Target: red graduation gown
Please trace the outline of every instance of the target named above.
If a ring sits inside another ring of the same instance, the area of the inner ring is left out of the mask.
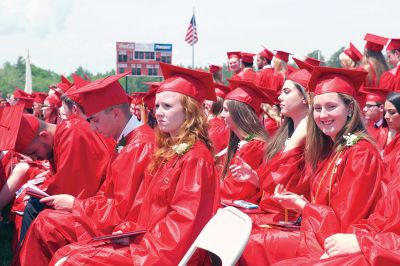
[[[68,212],[49,210],[44,211],[36,218],[27,235],[20,255],[20,259],[22,266],[27,262],[33,265],[47,265],[57,249],[70,243],[83,240],[89,240],[93,237],[102,235],[111,234],[115,226],[122,222],[126,217],[133,205],[137,191],[142,183],[144,172],[148,165],[155,145],[154,134],[153,130],[146,124],[136,128],[126,136],[126,146],[118,153],[116,152],[108,170],[106,179],[101,188],[95,195],[86,199],[75,199],[72,210],[72,214]]]
[[[400,175],[396,174],[388,185],[387,194],[380,199],[373,213],[366,220],[362,220],[358,223],[351,226],[350,232],[356,235],[359,244],[361,249],[361,253],[356,253],[348,255],[338,256],[322,260],[317,258],[301,257],[280,262],[279,265],[315,265],[360,266],[365,265],[380,266],[378,265],[392,266],[400,264]]]
[[[239,181],[232,177],[231,173],[228,169],[227,175],[221,183],[220,187],[221,191],[221,200],[223,201],[244,200],[255,203],[258,201],[259,195],[259,187],[250,182]],[[263,160],[266,144],[263,140],[253,139],[246,143],[241,147],[239,147],[231,161],[231,165],[237,164],[237,157],[239,157],[245,161],[246,163],[250,165],[252,169],[257,169],[261,164]]]
[[[376,142],[377,148],[378,146],[379,151],[383,151],[386,145],[388,132],[388,128],[386,127],[381,126],[377,127],[373,124],[375,123],[368,123],[366,126],[367,130],[370,135]]]
[[[385,167],[385,179],[387,183],[394,177],[400,175],[400,135],[399,132],[385,148],[383,152],[383,159]]]
[[[177,265],[204,226],[214,213],[219,202],[218,197],[218,179],[215,174],[213,157],[204,144],[198,140],[189,151],[182,156],[177,156],[161,166],[151,178],[137,222],[132,224],[130,229],[148,229],[143,236],[132,238],[130,246],[122,247],[109,244],[94,243],[83,245],[79,243],[69,245],[59,250],[52,259],[51,265],[66,254],[70,254],[64,265],[73,265],[85,263],[92,265]]]
[[[211,140],[214,146],[214,151],[216,155],[218,153],[227,147],[229,141],[229,137],[230,131],[228,127],[225,123],[223,118],[213,116],[209,121],[209,129],[208,131],[210,140]]]
[[[381,179],[383,174],[383,164],[379,154],[374,145],[365,140],[361,140],[351,147],[347,147],[340,153],[335,153],[321,163],[315,174],[311,179],[310,187],[312,202],[306,204],[302,214],[303,219],[301,229],[296,243],[294,232],[277,232],[273,230],[266,229],[259,242],[268,244],[263,246],[263,253],[253,253],[253,257],[259,257],[264,258],[264,263],[271,263],[305,254],[318,259],[323,253],[323,244],[325,239],[332,234],[344,232],[349,232],[350,225],[369,216],[380,194]],[[248,265],[257,265],[256,261],[248,261]],[[279,251],[276,246],[284,249]]]
[[[297,247],[299,243],[299,232],[285,232],[275,229],[265,229],[264,226],[272,221],[276,222],[284,220],[284,210],[279,203],[275,202],[271,197],[277,184],[281,184],[285,186],[287,190],[307,196],[309,188],[309,179],[305,172],[304,146],[287,151],[286,153],[280,152],[269,161],[262,164],[257,171],[261,181],[262,195],[259,205],[261,209],[267,212],[259,214],[249,214],[253,222],[252,232],[248,243],[240,260],[240,265],[265,265],[281,259],[281,257],[294,256]],[[291,220],[294,220],[295,213],[292,213]]]
[[[92,196],[98,191],[105,176],[107,166],[111,155],[105,142],[91,130],[88,122],[79,118],[75,118],[65,121],[57,126],[54,138],[54,145],[53,149],[54,155],[54,163],[55,167],[54,172],[50,179],[51,180],[48,186],[47,193],[51,195],[60,194],[68,194],[83,199]]]

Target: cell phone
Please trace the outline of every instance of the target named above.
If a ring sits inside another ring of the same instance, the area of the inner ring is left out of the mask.
[[[250,209],[257,209],[259,206],[255,204],[242,200],[234,200],[233,203],[243,208]]]

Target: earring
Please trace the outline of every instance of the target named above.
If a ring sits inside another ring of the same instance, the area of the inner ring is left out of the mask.
[[[349,112],[348,117],[351,118],[352,116],[351,112],[350,114]]]

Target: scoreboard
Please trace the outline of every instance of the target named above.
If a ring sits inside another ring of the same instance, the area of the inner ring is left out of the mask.
[[[116,42],[116,73],[118,74],[130,71],[132,76],[147,76],[158,77],[162,76],[159,69],[159,62],[170,63],[172,62],[172,44],[156,43],[146,43],[124,42]]]

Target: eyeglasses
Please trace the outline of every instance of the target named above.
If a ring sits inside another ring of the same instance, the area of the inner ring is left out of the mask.
[[[382,105],[380,104],[366,104],[365,107],[369,109],[371,109],[373,107],[378,107]]]

